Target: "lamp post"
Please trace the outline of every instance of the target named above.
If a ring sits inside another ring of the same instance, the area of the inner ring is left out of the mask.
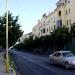
[[[8,0],[6,0],[6,71],[8,74],[9,70],[9,62],[8,49]]]

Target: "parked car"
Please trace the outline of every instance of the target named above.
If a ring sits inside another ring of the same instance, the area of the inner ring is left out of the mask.
[[[50,64],[57,64],[65,66],[65,68],[75,68],[75,58],[74,54],[70,51],[57,51],[53,53],[54,54],[49,55]]]

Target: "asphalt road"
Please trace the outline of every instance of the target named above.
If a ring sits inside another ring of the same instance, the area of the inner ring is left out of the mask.
[[[50,65],[48,57],[41,56],[35,55],[29,53],[25,53],[17,51],[11,51],[11,54],[15,63],[16,68],[17,70],[20,74],[21,75],[75,75],[75,69],[70,69],[68,70],[61,66],[57,65]]]

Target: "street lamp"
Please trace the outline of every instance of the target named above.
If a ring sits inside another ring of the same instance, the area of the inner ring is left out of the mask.
[[[6,0],[6,71],[8,74],[9,70],[9,62],[8,49],[8,0]]]

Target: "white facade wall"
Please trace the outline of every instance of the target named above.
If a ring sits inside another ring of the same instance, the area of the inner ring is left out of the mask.
[[[19,42],[22,43],[23,43],[25,39],[30,38],[28,37],[32,36],[32,32],[29,33],[24,35],[19,38]]]
[[[49,13],[49,15],[44,14],[41,19],[39,24],[34,27],[33,29],[33,33],[34,35],[39,37],[47,35],[50,35],[50,32],[53,32],[54,29],[58,27],[63,26],[68,27],[70,29],[71,28],[71,24],[75,23],[75,7],[74,9],[75,5],[75,0],[60,0],[56,3],[57,7],[53,12]],[[45,29],[45,32],[42,31]],[[35,30],[35,31],[34,32],[34,30]]]

